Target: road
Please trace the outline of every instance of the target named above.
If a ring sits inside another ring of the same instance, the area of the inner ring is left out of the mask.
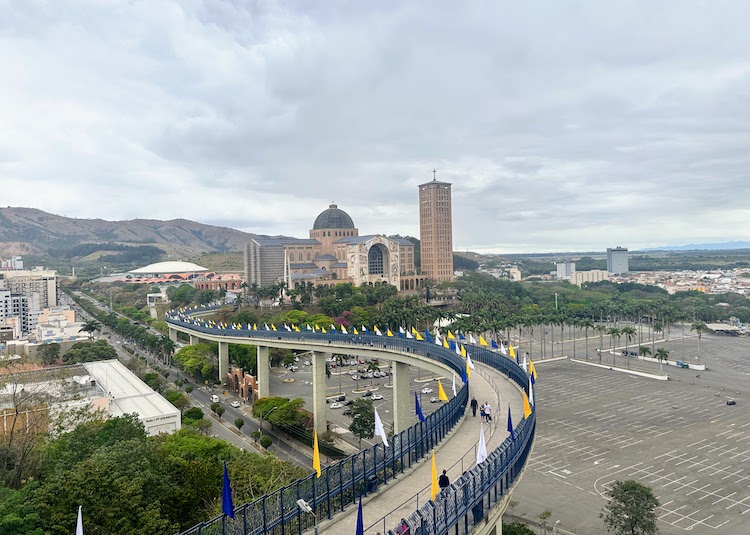
[[[251,434],[259,429],[259,424],[250,417],[250,406],[242,405],[236,409],[229,404],[234,400],[243,401],[239,398],[228,395],[224,395],[221,389],[211,389],[205,386],[195,385],[195,389],[189,394],[192,406],[198,407],[208,415],[207,419],[212,423],[211,434],[216,437],[228,441],[239,448],[253,450]],[[263,430],[263,434],[271,436],[275,441],[267,450],[281,459],[304,468],[310,468],[312,464],[312,458],[303,451],[296,449],[274,430],[269,430],[267,423]],[[138,355],[144,357],[151,364],[169,370],[169,376],[165,379],[172,384],[177,379],[185,380],[184,372],[172,366],[166,366],[147,353],[140,351],[136,351]],[[123,339],[114,332],[105,337],[115,349],[120,360],[127,361],[133,357],[122,349]],[[222,420],[215,419],[210,408],[211,403],[210,399],[214,394],[219,396],[225,409]],[[63,293],[63,302],[75,308],[77,313],[84,319],[91,319],[88,313],[70,301],[68,296]],[[103,310],[109,310],[87,295],[76,292],[78,297],[90,301]],[[238,435],[234,421],[241,417],[245,423]],[[163,336],[162,332],[147,327],[150,333],[156,336]],[[115,311],[118,316],[131,320],[125,316]]]

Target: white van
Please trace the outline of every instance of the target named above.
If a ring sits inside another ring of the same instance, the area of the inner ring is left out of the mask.
[[[220,401],[220,399],[218,395],[212,395],[211,398],[211,402],[214,403],[219,403]]]

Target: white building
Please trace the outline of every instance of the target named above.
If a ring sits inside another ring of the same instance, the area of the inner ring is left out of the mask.
[[[584,283],[593,282],[597,282],[609,279],[608,274],[606,270],[591,270],[589,271],[578,271],[574,272],[570,278],[570,282],[580,287]]]
[[[574,262],[570,261],[565,261],[561,262],[556,262],[556,273],[557,279],[564,280],[569,280],[573,274],[576,270]]]
[[[14,294],[25,295],[28,299],[29,310],[33,311],[37,311],[47,307],[56,307],[59,303],[58,281],[56,271],[37,268],[30,270],[18,270],[0,271],[0,280],[5,280],[5,287]]]
[[[616,247],[616,248],[607,248],[607,272],[611,275],[620,275],[629,272],[628,255],[628,248]]]

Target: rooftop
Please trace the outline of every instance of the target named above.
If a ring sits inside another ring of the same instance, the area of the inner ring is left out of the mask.
[[[138,275],[153,274],[189,273],[201,273],[208,272],[209,270],[196,264],[190,262],[172,261],[168,261],[151,264],[131,271],[129,273]]]

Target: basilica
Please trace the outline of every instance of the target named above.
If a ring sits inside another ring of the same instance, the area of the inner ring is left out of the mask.
[[[414,243],[406,239],[374,234],[361,236],[352,219],[346,212],[332,204],[317,216],[307,239],[279,237],[256,238],[247,244],[245,255],[246,281],[250,284],[256,283],[260,286],[269,286],[283,279],[291,289],[310,282],[315,286],[349,282],[355,285],[368,284],[391,284],[402,290],[415,289],[424,277],[419,277],[415,269]]]

